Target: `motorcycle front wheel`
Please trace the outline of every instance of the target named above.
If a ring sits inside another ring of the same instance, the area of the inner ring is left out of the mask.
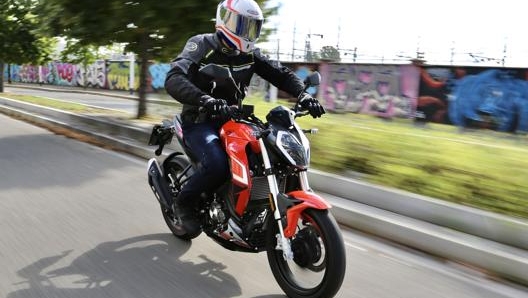
[[[344,278],[346,266],[346,253],[344,243],[338,225],[331,213],[327,210],[306,209],[300,216],[295,234],[290,240],[293,253],[293,260],[287,260],[283,255],[283,251],[277,248],[277,241],[278,227],[275,220],[270,220],[267,255],[270,267],[275,278],[282,290],[291,298],[302,298],[333,297],[337,293],[341,286]]]
[[[190,164],[187,159],[180,155],[176,155],[168,158],[163,164],[164,176],[168,184],[174,183],[175,191],[179,191],[185,182],[192,173],[192,169],[187,169]],[[183,240],[190,240],[197,237],[201,234],[201,231],[194,233],[187,233],[175,218],[172,209],[165,208],[162,204],[161,209],[164,220],[171,231],[175,236]]]

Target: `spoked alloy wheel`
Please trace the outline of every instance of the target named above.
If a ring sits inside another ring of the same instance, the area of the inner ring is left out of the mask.
[[[296,234],[291,238],[291,245],[294,256],[292,260],[285,260],[282,250],[276,250],[277,241],[275,235],[279,232],[275,221],[273,221],[269,238],[270,244],[267,251],[269,264],[276,280],[282,289],[289,297],[298,298],[333,297],[340,288],[344,278],[346,263],[346,254],[342,237],[338,226],[335,220],[328,210],[320,210],[306,209],[302,214],[298,222]]]
[[[183,184],[180,184],[180,181],[185,181],[192,173],[192,168],[182,176],[189,163],[184,157],[180,156],[174,156],[167,160],[163,163],[164,177],[169,184],[173,182],[170,180],[169,175],[175,180],[176,187],[179,191]],[[201,232],[190,234],[187,233],[175,218],[172,210],[161,206],[161,210],[165,221],[167,225],[173,234],[177,237],[184,240],[189,240],[197,237]],[[179,180],[176,179],[181,176]]]

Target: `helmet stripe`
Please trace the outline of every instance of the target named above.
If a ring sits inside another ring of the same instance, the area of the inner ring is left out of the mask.
[[[227,0],[227,4],[226,4],[229,10],[231,10],[237,13],[239,13],[238,11],[233,8],[232,4],[233,0]]]
[[[220,29],[224,35],[225,34],[231,41],[236,43],[239,46],[236,48],[241,49],[242,49],[242,45],[240,39],[235,35],[230,32],[223,27],[225,26],[218,26],[216,27],[219,31]]]

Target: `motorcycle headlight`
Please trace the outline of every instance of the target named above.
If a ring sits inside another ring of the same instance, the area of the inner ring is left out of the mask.
[[[293,135],[285,131],[279,131],[277,135],[276,145],[286,159],[293,165],[300,167],[306,167],[308,162],[306,156],[304,147],[300,141]]]

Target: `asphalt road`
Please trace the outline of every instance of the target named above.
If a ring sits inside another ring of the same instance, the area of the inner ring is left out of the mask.
[[[0,114],[0,297],[12,298],[17,297],[131,297],[238,297],[271,298],[284,297],[269,269],[265,254],[247,254],[225,250],[203,235],[189,243],[174,238],[164,224],[159,208],[146,182],[146,161],[109,151],[58,135]],[[526,288],[490,279],[478,271],[442,260],[351,230],[343,230],[347,251],[347,271],[343,287],[336,297],[403,297],[453,298],[472,297],[486,298],[515,297],[528,297]]]

